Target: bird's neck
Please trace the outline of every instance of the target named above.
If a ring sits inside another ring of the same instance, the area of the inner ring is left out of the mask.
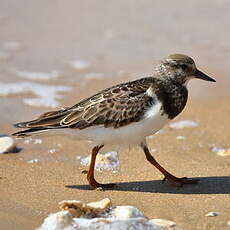
[[[180,113],[181,113],[185,106],[187,101],[188,95],[188,91],[186,86],[176,81],[170,80],[172,81],[160,81],[158,85],[160,90],[157,91],[157,95],[160,100],[162,101],[164,110],[166,114],[167,114],[169,119],[173,119],[175,117]]]
[[[177,82],[178,84],[185,85],[186,87],[187,83],[186,78],[181,69],[176,69],[168,65],[166,65],[163,63],[162,63],[157,66],[156,65],[155,72],[156,73],[155,77],[159,79],[163,82]]]

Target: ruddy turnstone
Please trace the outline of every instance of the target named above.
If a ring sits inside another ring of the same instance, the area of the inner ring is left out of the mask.
[[[110,186],[114,184],[101,184],[96,181],[94,175],[94,170],[96,157],[99,151],[104,145],[111,144],[122,144],[139,145],[143,150],[148,161],[152,164],[164,175],[165,179],[174,184],[193,184],[198,182],[198,179],[179,178],[174,176],[164,169],[154,158],[150,153],[146,141],[146,137],[155,133],[171,120],[181,113],[186,104],[188,95],[187,84],[189,80],[195,78],[215,82],[215,80],[198,70],[192,58],[182,54],[173,54],[162,60],[156,67],[152,76],[143,78],[137,80],[119,84],[103,90],[96,94],[88,98],[82,100],[74,106],[58,110],[45,113],[36,119],[31,121],[18,123],[14,125],[19,128],[28,128],[25,130],[12,134],[18,137],[35,134],[39,132],[60,130],[65,132],[69,131],[79,139],[87,139],[96,142],[95,146],[92,150],[90,166],[87,175],[88,182],[93,188]]]

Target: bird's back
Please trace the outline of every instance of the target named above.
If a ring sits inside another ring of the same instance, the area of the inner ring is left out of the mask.
[[[54,129],[61,129],[65,128],[78,129],[82,130],[90,127],[101,126],[105,128],[111,127],[115,129],[137,122],[145,118],[146,112],[160,102],[161,105],[159,113],[166,114],[170,120],[182,111],[187,101],[187,89],[176,82],[172,82],[164,81],[158,78],[152,77],[147,77],[140,79],[120,84],[114,86],[103,90],[96,94],[88,98],[82,100],[74,106],[55,111],[46,112],[34,120],[26,122],[22,122],[15,124],[16,127],[21,128],[27,128],[27,130],[20,131],[12,134],[18,136],[22,136],[31,134],[45,130]]]

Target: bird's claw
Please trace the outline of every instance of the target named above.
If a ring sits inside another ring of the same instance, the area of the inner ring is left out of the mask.
[[[190,179],[186,177],[179,178],[172,176],[165,176],[162,181],[163,184],[166,181],[170,182],[170,184],[172,184],[174,186],[183,186],[185,184],[197,184],[199,181],[199,179]]]
[[[116,186],[116,184],[114,183],[105,184],[95,183],[97,184],[94,183],[89,185],[94,189],[98,191],[104,191],[106,189],[112,188]]]

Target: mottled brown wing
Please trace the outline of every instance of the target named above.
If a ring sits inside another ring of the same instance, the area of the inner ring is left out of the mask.
[[[154,83],[147,78],[145,79],[141,79],[137,81],[123,84],[105,90],[96,95],[81,102],[73,107],[71,112],[60,122],[61,126],[67,126],[71,128],[75,128],[82,129],[92,126],[100,125],[104,125],[104,127],[111,127],[118,128],[126,125],[132,122],[136,122],[142,119],[145,111],[154,103],[154,99],[146,93],[147,89]]]
[[[153,98],[149,96],[146,92],[149,87],[154,85],[154,79],[150,77],[148,78],[143,78],[138,80],[117,85],[104,90],[93,96],[83,100],[72,107],[55,111],[45,113],[36,119],[28,122],[22,122],[14,125],[17,127],[24,128],[42,129],[63,128],[67,127],[81,129],[97,125],[103,125],[106,127],[112,127],[117,128],[142,119],[145,110],[154,103]]]

